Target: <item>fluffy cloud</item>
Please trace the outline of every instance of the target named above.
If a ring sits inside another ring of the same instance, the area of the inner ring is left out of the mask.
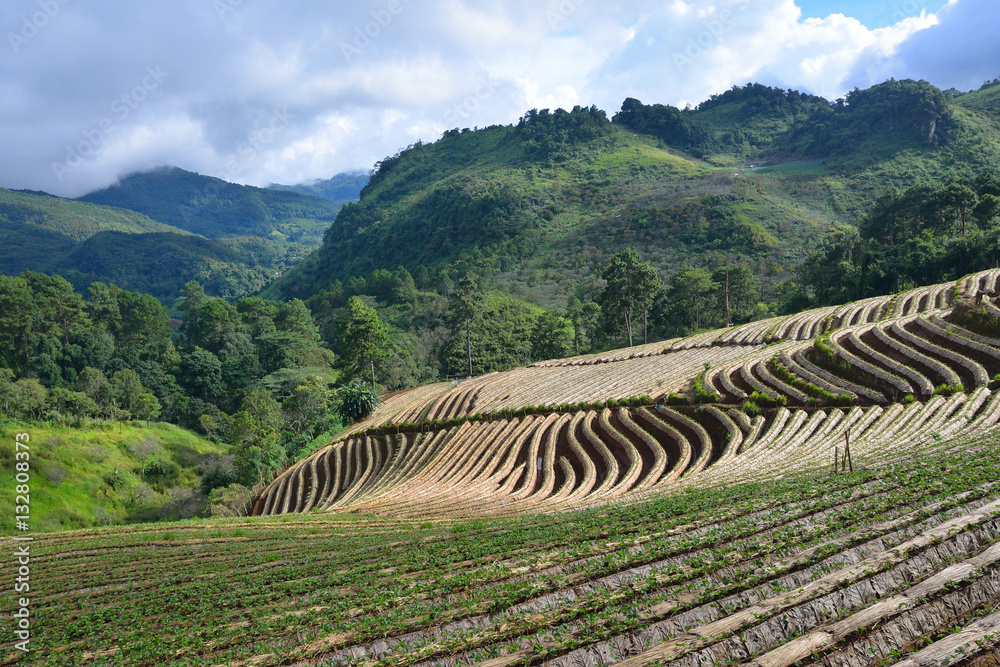
[[[244,183],[299,182],[370,165],[416,140],[435,140],[444,129],[515,122],[528,108],[595,104],[612,114],[626,96],[673,104],[697,103],[710,95],[752,80],[837,97],[855,85],[868,85],[890,76],[924,78],[945,86],[971,87],[994,75],[998,47],[987,31],[999,16],[991,0],[958,0],[938,14],[907,18],[875,31],[844,15],[805,20],[793,0],[624,0],[613,5],[585,0],[507,0],[486,4],[465,0],[377,0],[323,5],[297,0],[276,5],[229,0],[180,0],[165,6],[70,2],[66,0],[13,0],[0,6],[0,146],[0,184],[76,196],[132,171],[166,163]]]
[[[967,90],[979,87],[983,82],[1000,76],[1000,44],[995,35],[995,27],[1000,21],[1000,5],[993,0],[952,0],[938,14],[936,24],[904,41],[892,54],[866,53],[858,62],[852,76],[852,82],[859,87],[891,77],[927,80],[940,87]]]

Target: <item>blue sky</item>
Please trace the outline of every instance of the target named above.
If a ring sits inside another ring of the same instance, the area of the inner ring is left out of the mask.
[[[909,16],[919,15],[922,10],[932,14],[938,11],[946,4],[947,0],[904,0],[882,1],[848,0],[841,1],[819,0],[798,0],[797,4],[802,10],[804,17],[824,18],[834,13],[840,13],[855,18],[868,28],[873,29],[890,26]]]
[[[415,141],[435,141],[445,129],[513,123],[529,109],[595,105],[613,115],[626,97],[680,106],[696,105],[711,95],[751,81],[809,92],[834,100],[855,87],[866,87],[892,77],[925,79],[942,88],[972,89],[1000,75],[1000,42],[993,33],[1000,22],[1000,3],[995,0],[893,0],[889,2],[794,0],[594,0],[295,0],[174,0],[168,3],[132,3],[121,0],[4,0],[0,12],[0,186],[41,190],[76,197],[132,172],[169,164],[232,181],[257,185],[304,182],[371,165]]]

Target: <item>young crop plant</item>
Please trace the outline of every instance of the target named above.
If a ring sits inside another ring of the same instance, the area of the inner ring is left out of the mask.
[[[704,384],[707,374],[710,369],[706,368],[703,372],[696,376],[692,382],[692,390],[694,397],[694,402],[700,404],[715,403],[719,401],[719,397],[716,393],[705,388]]]

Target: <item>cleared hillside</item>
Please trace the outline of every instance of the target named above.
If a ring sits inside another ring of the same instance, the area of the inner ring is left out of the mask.
[[[909,442],[977,432],[1000,420],[1000,380],[1000,341],[964,328],[950,306],[960,297],[966,319],[977,292],[996,289],[1000,270],[965,277],[961,281],[755,323],[663,343],[574,359],[556,360],[454,383],[433,385],[392,396],[373,416],[276,479],[257,503],[254,513],[279,514],[319,509],[424,516],[554,511],[670,488],[677,483],[731,483],[761,464],[757,457],[772,459],[755,478],[830,464],[838,447],[868,457],[885,450],[904,434]],[[1000,323],[1000,310],[987,297],[979,307],[986,322]]]
[[[33,665],[598,665],[695,665],[713,662],[781,666],[989,665],[997,658],[996,608],[1000,601],[1000,445],[995,428],[960,437],[890,438],[853,450],[854,472],[817,468],[828,456],[818,438],[758,444],[759,456],[740,456],[751,465],[717,489],[682,481],[673,493],[656,493],[643,500],[565,512],[471,519],[381,517],[329,514],[192,522],[37,535],[32,543],[32,652],[23,656],[7,640],[2,664]],[[10,592],[4,595],[0,611],[8,616],[16,608]],[[816,455],[816,468],[783,466]]]
[[[709,662],[760,666],[985,667],[1000,658],[1000,428],[1000,396],[991,389],[1000,359],[1000,341],[985,330],[1000,323],[1000,307],[978,294],[996,288],[1000,270],[948,284],[602,355],[550,361],[509,373],[412,389],[392,396],[376,415],[276,480],[257,507],[275,515],[34,535],[32,556],[32,653],[8,652],[0,664],[227,665],[701,665]],[[594,396],[632,398],[627,405],[586,403]],[[8,592],[0,612],[11,615],[17,606]],[[576,397],[584,404],[537,406]],[[635,397],[653,384],[661,394]]]

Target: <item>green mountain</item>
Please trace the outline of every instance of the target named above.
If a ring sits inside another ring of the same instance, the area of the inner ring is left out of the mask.
[[[138,212],[56,197],[47,194],[0,189],[0,275],[17,275],[26,269],[64,276],[81,292],[96,281],[116,284],[125,289],[147,293],[166,303],[172,302],[183,285],[190,280],[200,281],[212,295],[235,298],[259,291],[305,252],[301,244],[284,244],[255,237],[211,239],[153,220]]]
[[[241,185],[171,167],[164,167],[151,171],[130,175],[111,187],[80,197],[81,201],[128,209],[142,213],[157,221],[210,238],[250,236],[307,246],[319,243],[323,231],[334,218],[339,208],[329,201],[297,193]]]
[[[472,265],[513,294],[548,307],[565,305],[567,298],[597,279],[610,254],[633,244],[666,275],[688,264],[711,267],[736,262],[749,264],[767,285],[780,282],[812,252],[853,224],[890,188],[972,179],[978,172],[1000,166],[1000,135],[991,88],[955,97],[922,82],[892,80],[831,103],[819,97],[752,84],[735,88],[687,110],[628,99],[610,121],[598,108],[527,112],[516,125],[450,132],[434,143],[413,145],[380,163],[357,203],[345,206],[325,235],[323,246],[268,289],[269,295],[306,297],[379,269],[407,268],[417,278],[426,275],[444,282]]]
[[[329,179],[316,181],[308,184],[288,185],[273,184],[268,188],[276,190],[288,191],[321,198],[340,206],[359,199],[361,191],[371,178],[367,172],[359,171],[341,173]]]
[[[16,275],[25,269],[63,275],[81,292],[93,281],[114,283],[125,289],[150,293],[165,302],[172,302],[183,285],[190,280],[200,281],[211,295],[234,299],[257,292],[320,244],[323,231],[331,222],[341,206],[314,196],[243,186],[169,167],[127,177],[118,184],[75,201],[35,192],[0,190],[0,274]]]
[[[0,188],[0,228],[7,231],[17,229],[28,235],[36,234],[40,236],[55,235],[74,242],[81,242],[102,231],[115,231],[133,234],[157,232],[183,232],[166,224],[154,220],[140,213],[91,204],[81,203],[40,192],[11,190]]]

